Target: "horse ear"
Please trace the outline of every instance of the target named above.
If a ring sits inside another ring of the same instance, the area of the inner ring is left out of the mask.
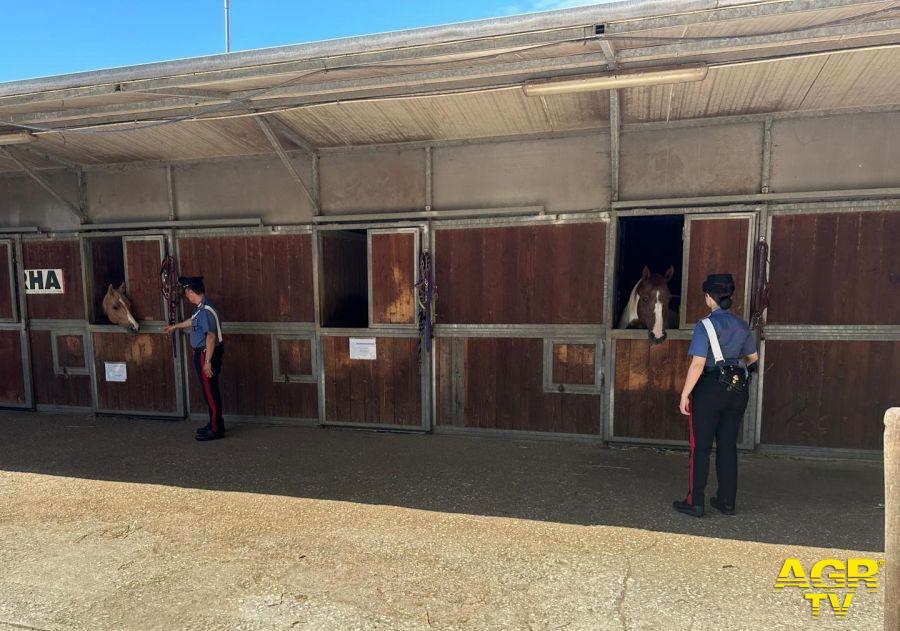
[[[118,286],[117,291],[120,293],[124,294],[125,292],[125,283],[123,282]]]
[[[109,294],[113,292],[114,290],[113,285],[111,284],[108,285],[107,293]]]
[[[667,270],[665,274],[665,280],[667,281],[671,280],[674,275],[674,267],[670,266]]]
[[[644,266],[642,272],[642,278],[645,280],[649,278],[651,274],[650,270],[648,266]]]

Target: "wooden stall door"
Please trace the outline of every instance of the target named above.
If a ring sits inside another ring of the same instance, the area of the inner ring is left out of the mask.
[[[325,423],[338,424],[369,425],[419,428],[423,427],[422,397],[421,392],[422,384],[417,337],[361,337],[327,336],[322,338],[325,388]]]
[[[150,321],[160,322],[166,320],[165,310],[159,283],[159,271],[162,260],[165,255],[165,244],[162,236],[153,236],[149,237],[128,237],[123,240],[124,247],[126,288],[133,305],[133,314],[139,322]]]
[[[419,239],[419,230],[415,228],[390,230],[370,230],[368,234],[369,242],[369,287],[370,305],[369,322],[370,326],[391,325],[414,325],[416,321],[415,285],[417,278]]]
[[[15,274],[14,257],[14,245],[12,241],[8,240],[0,240],[0,322],[16,322],[17,316],[14,275]]]
[[[900,211],[867,212],[836,212],[772,216],[771,228],[770,298],[767,316],[767,324],[847,326],[900,326]]]
[[[133,334],[124,331],[92,332],[97,389],[97,404],[100,411],[161,415],[180,415],[171,340],[171,336],[158,332],[144,332]]]
[[[21,324],[16,324],[17,316],[14,275],[14,243],[10,240],[0,240],[0,406],[22,407],[27,404],[26,384],[23,361],[23,328]]]
[[[437,317],[440,324],[603,325],[604,277],[606,238],[606,222],[596,221],[582,223],[438,229],[435,233],[435,275],[438,294]]]
[[[685,248],[682,296],[682,311],[681,328],[689,327],[709,313],[704,300],[702,284],[708,274],[717,273],[731,273],[735,280],[732,312],[745,319],[749,317],[747,299],[750,259],[752,253],[751,242],[756,218],[755,213],[720,217],[705,215],[687,216],[685,222]]]
[[[29,322],[27,341],[29,345],[31,378],[35,406],[39,409],[74,408],[93,408],[92,382],[86,358],[79,362],[74,351],[79,346],[82,350],[87,346],[88,338],[83,277],[83,249],[77,239],[25,239],[21,245],[23,258],[22,266],[28,276],[35,270],[60,270],[61,293],[26,293],[25,299]]]

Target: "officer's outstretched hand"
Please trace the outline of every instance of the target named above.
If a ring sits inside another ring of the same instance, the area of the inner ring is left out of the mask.
[[[690,415],[690,405],[691,405],[689,396],[685,395],[682,395],[680,401],[679,409],[682,415]]]

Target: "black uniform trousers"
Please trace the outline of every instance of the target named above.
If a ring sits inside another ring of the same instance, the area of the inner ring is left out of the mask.
[[[209,422],[211,429],[215,432],[224,432],[225,428],[222,413],[221,395],[219,385],[219,379],[224,351],[223,345],[219,344],[214,349],[211,360],[212,377],[207,377],[203,370],[206,359],[206,348],[194,349],[194,364],[200,384],[202,393],[209,412]]]
[[[714,439],[716,444],[716,469],[718,485],[717,498],[729,506],[734,506],[737,489],[737,442],[740,425],[748,402],[749,394],[747,390],[743,392],[730,392],[718,382],[718,372],[703,374],[692,392],[690,422],[689,490],[685,502],[691,505],[705,506],[705,491],[709,470],[709,462]]]

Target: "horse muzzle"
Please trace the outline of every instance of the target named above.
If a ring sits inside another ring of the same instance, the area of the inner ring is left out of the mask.
[[[661,337],[655,337],[652,330],[648,330],[648,336],[652,344],[658,344],[662,343],[666,340],[667,336],[666,331],[663,331]]]

